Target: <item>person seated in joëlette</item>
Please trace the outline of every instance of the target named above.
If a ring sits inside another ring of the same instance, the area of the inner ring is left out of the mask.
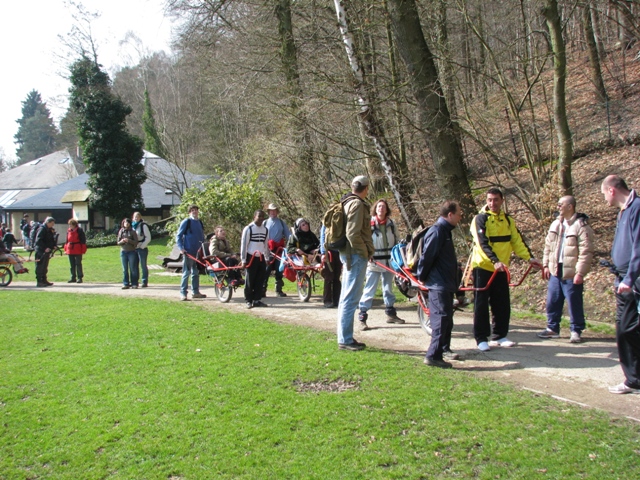
[[[296,219],[294,233],[289,237],[286,248],[288,255],[297,255],[299,260],[293,259],[294,263],[309,264],[319,263],[319,252],[320,242],[317,236],[311,231],[309,221],[303,218]]]
[[[24,268],[18,257],[10,252],[3,242],[0,242],[0,263],[11,263],[16,274],[28,273],[28,269]]]
[[[238,256],[239,254],[231,249],[229,242],[226,237],[226,232],[223,226],[217,226],[214,231],[214,235],[210,238],[209,250],[210,254],[209,259],[213,261],[218,259],[227,267],[236,267],[239,263]],[[236,286],[243,285],[244,283],[239,269],[229,270],[230,286]]]

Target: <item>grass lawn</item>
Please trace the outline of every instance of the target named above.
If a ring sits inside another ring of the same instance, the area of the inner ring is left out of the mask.
[[[638,478],[640,474],[640,427],[596,411],[584,410],[488,381],[480,381],[463,372],[428,369],[419,358],[379,351],[347,352],[337,350],[334,335],[300,327],[280,325],[246,315],[205,311],[196,304],[45,292],[21,292],[9,289],[0,290],[4,314],[0,327],[0,478],[132,479],[281,478],[353,479],[390,478]]]

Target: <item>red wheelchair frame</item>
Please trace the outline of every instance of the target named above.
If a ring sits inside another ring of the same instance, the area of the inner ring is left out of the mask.
[[[290,255],[284,256],[285,268],[289,268],[296,272],[296,284],[299,297],[303,302],[308,302],[311,296],[312,291],[315,291],[315,275],[322,271],[323,266],[322,262],[316,264],[302,265],[295,264]],[[282,262],[283,257],[274,254],[274,258]],[[294,256],[300,258],[299,254]],[[329,251],[327,255],[331,255]]]
[[[223,303],[229,302],[237,288],[245,283],[239,283],[232,286],[229,274],[233,271],[238,271],[242,272],[253,263],[254,255],[246,266],[239,265],[235,266],[229,266],[225,264],[223,260],[216,256],[205,256],[204,244],[201,248],[203,258],[197,258],[187,253],[185,254],[200,265],[204,267],[207,274],[211,279],[214,285],[214,290],[217,298]]]
[[[397,277],[408,283],[415,289],[418,302],[418,315],[419,323],[429,336],[432,332],[430,325],[428,302],[428,293],[429,289],[421,282],[417,279],[413,273],[405,266],[400,267],[400,272],[386,266],[378,262],[374,261],[376,265],[392,273]],[[479,292],[486,291],[491,285],[499,271],[494,271],[486,285],[482,288],[476,287],[459,286],[459,291],[468,291]],[[519,287],[534,267],[531,263],[520,280],[516,283],[511,283],[511,274],[508,268],[505,267],[509,287]]]

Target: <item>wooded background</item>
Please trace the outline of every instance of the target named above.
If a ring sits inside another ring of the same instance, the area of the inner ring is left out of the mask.
[[[247,176],[259,175],[268,201],[280,204],[286,219],[306,216],[316,225],[327,205],[347,189],[352,176],[365,173],[373,179],[373,197],[388,197],[397,208],[396,217],[407,231],[434,218],[441,200],[455,198],[463,204],[466,225],[482,202],[483,193],[489,186],[500,186],[538,221],[546,222],[558,196],[577,189],[572,172],[573,161],[593,152],[630,145],[639,137],[636,122],[637,74],[638,0],[504,0],[496,3],[477,0],[359,0],[313,1],[166,0],[167,11],[179,24],[173,55],[141,51],[140,63],[116,72],[112,89],[134,112],[126,119],[130,131],[145,140],[145,147],[194,173]],[[71,111],[63,120],[56,147],[66,146],[75,152],[78,120]],[[87,45],[82,55],[92,48],[89,35],[77,35]],[[182,193],[185,186],[178,181],[173,190]]]

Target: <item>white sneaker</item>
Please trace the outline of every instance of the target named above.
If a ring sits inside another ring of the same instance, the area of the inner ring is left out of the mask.
[[[491,346],[510,347],[514,347],[518,344],[517,343],[509,340],[509,339],[505,337],[498,340],[489,342],[490,347]]]
[[[483,352],[490,351],[490,347],[488,343],[486,341],[478,344],[478,349]]]
[[[570,337],[570,343],[581,343],[581,335],[577,332],[573,331],[575,332],[571,332]]]

